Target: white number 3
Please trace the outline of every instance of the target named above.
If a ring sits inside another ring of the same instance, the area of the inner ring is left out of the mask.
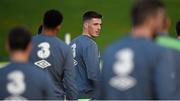
[[[48,42],[44,42],[40,44],[37,46],[41,48],[37,53],[38,57],[43,58],[41,59],[45,59],[49,57],[50,55],[50,49],[49,51],[50,46]]]
[[[115,58],[118,60],[114,63],[113,67],[113,71],[116,75],[116,76],[110,79],[109,84],[113,87],[123,91],[127,90],[135,86],[136,84],[136,79],[130,76],[130,75],[132,72],[134,68],[134,63],[133,61],[134,55],[133,51],[129,48],[124,48],[126,49],[123,49],[117,52],[117,55],[116,53]]]
[[[8,73],[8,77],[7,77],[9,81],[10,79],[10,81],[7,85],[7,89],[10,94],[15,95],[21,95],[23,92],[24,94],[24,92],[26,88],[26,86],[24,82],[24,74],[20,71],[15,71],[11,72],[9,75]]]

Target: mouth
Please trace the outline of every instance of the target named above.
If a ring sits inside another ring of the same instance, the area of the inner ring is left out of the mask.
[[[96,31],[96,32],[99,36],[100,31]]]

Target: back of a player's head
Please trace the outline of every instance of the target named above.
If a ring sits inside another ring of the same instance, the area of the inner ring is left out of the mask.
[[[176,26],[176,30],[177,36],[180,36],[180,21],[177,21]]]
[[[41,24],[38,29],[38,34],[41,34],[43,29],[43,26]]]
[[[101,19],[102,17],[102,15],[94,11],[88,11],[84,13],[83,18],[83,22],[87,21],[88,20],[92,20],[90,19],[96,18]]]
[[[48,10],[44,15],[43,22],[44,27],[51,29],[53,29],[60,25],[61,25],[61,24],[63,20],[63,15],[61,14],[62,13],[57,10],[51,9],[52,10]]]
[[[31,41],[31,33],[26,29],[22,27],[16,27],[12,29],[11,29],[8,35],[8,46],[10,51],[20,50],[24,50],[22,51],[26,50]]]
[[[165,7],[163,3],[159,0],[140,0],[136,2],[135,3],[132,8],[131,15],[132,22],[133,26],[135,26],[143,24],[145,21],[146,23],[147,18],[152,17],[157,15],[159,10],[162,9],[166,8]]]

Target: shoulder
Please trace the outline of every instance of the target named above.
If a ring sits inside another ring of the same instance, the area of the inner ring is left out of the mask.
[[[11,70],[12,66],[15,66],[10,63],[6,64],[8,65],[3,66],[0,70],[1,73],[0,74],[3,73],[7,72],[7,71]]]
[[[32,40],[36,40],[39,39],[40,35],[34,35],[32,38]]]
[[[125,48],[129,48],[128,47],[134,50],[139,50],[139,52],[143,50],[143,51],[145,50],[147,52],[153,53],[157,53],[163,51],[165,48],[162,47],[154,42],[155,41],[149,40],[138,38],[125,37],[121,39],[108,46],[104,52],[104,54],[112,54],[110,55],[114,54],[121,49]]]
[[[60,43],[58,43],[60,48],[66,52],[70,52],[68,51],[71,50],[70,46],[68,45],[63,41],[59,39],[58,42]]]
[[[76,37],[72,40],[71,41],[70,45],[74,44],[75,42],[77,44],[83,40],[83,39],[82,35],[80,35]]]
[[[85,35],[79,35],[79,36],[73,39],[70,45],[74,44],[75,43],[79,46],[84,46],[82,47],[86,46],[85,47],[87,46],[96,45],[96,42],[92,39],[89,37]]]
[[[108,48],[106,48],[104,53],[107,53],[117,51],[120,47],[121,49],[121,45],[122,47],[125,43],[126,44],[131,41],[129,38],[125,37],[124,38],[117,40],[111,44],[106,47]]]
[[[0,77],[1,79],[4,75],[5,76],[6,71],[7,73],[7,67],[9,66],[5,66],[1,68],[0,71]]]

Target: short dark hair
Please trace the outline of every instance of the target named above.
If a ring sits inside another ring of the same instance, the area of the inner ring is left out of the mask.
[[[132,22],[133,26],[134,26],[144,23],[144,22],[148,16],[152,16],[156,15],[159,9],[165,9],[165,7],[163,3],[159,0],[140,0],[136,2],[135,3],[132,8],[131,15]]]
[[[177,21],[176,24],[176,30],[177,36],[180,36],[180,21]]]
[[[41,24],[38,29],[38,34],[41,34],[43,29],[43,26]]]
[[[44,15],[43,21],[43,25],[48,28],[55,28],[61,24],[63,20],[63,15],[61,14],[62,13],[57,10],[51,9],[52,10],[48,10]]]
[[[23,27],[16,27],[12,28],[8,34],[8,45],[10,49],[10,51],[19,50],[25,50],[26,49],[28,45],[31,41],[32,37],[31,39],[31,34],[28,30]]]
[[[87,20],[89,20],[93,18],[97,18],[101,19],[102,17],[102,15],[94,11],[88,11],[84,13],[83,18],[83,22]]]

